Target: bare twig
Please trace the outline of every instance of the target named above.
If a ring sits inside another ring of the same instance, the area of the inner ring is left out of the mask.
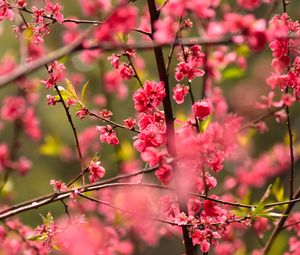
[[[274,115],[277,112],[285,108],[283,107],[279,107],[281,108],[276,108],[265,113],[253,120],[243,125],[240,129],[240,131],[242,131],[248,128],[254,127],[255,125],[256,124],[265,119],[269,117]]]
[[[101,25],[106,22],[104,21],[92,20],[78,19],[70,18],[67,18],[63,19],[62,23],[69,23],[82,24]],[[20,11],[20,15],[22,15],[22,12],[25,12],[30,14],[34,14],[33,11],[30,10],[25,7],[20,7],[10,4],[9,5],[10,7],[16,9],[17,9]],[[42,15],[43,17],[44,18],[52,21],[52,23],[58,23],[58,21],[54,16],[46,15]],[[148,36],[150,35],[150,33],[141,29],[136,28],[132,28],[131,30]]]
[[[75,145],[77,150],[78,155],[81,165],[81,171],[80,176],[82,177],[83,185],[85,180],[84,179],[85,165],[81,150],[79,142],[77,133],[76,128],[73,122],[69,109],[64,100],[59,89],[58,88],[56,84],[55,85],[54,87],[58,94],[60,99],[60,101],[62,104],[67,117],[69,123],[71,127],[75,141]]]
[[[289,201],[287,208],[284,211],[279,221],[274,229],[265,246],[263,250],[263,251],[262,255],[267,255],[271,249],[274,243],[280,232],[284,229],[284,225],[289,216],[289,215],[296,203],[297,202],[293,202]],[[294,200],[299,199],[300,195],[300,187],[295,193],[295,194],[293,197]]]
[[[134,128],[130,129],[126,128],[125,126],[113,121],[106,118],[104,118],[97,114],[93,112],[91,112],[88,110],[87,109],[88,115],[89,115],[98,119],[102,120],[102,121],[110,124],[114,126],[112,127],[116,127],[131,131],[136,133],[140,133],[140,131]]]
[[[175,192],[175,189],[157,184],[147,183],[115,183],[116,181],[151,172],[155,171],[159,167],[154,167],[146,170],[138,171],[134,173],[121,175],[102,181],[75,188],[65,192],[53,193],[43,196],[39,198],[33,199],[11,207],[7,209],[0,212],[0,220],[2,220],[23,212],[33,210],[45,205],[50,204],[63,199],[69,198],[70,194],[75,191],[81,194],[86,192],[116,187],[144,187],[156,189],[160,189]],[[209,200],[220,204],[251,209],[255,208],[259,205],[250,205],[244,204],[225,201],[216,199],[203,195],[196,193],[190,193],[188,195],[199,197],[203,199]],[[285,210],[282,215],[286,217],[295,204],[300,201],[300,188],[296,193],[294,199],[292,200],[274,203],[265,204],[264,208],[279,206],[284,204],[288,204],[289,210]],[[284,224],[286,218],[283,223]]]

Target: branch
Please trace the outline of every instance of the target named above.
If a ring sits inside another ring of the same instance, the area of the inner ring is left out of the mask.
[[[164,84],[166,95],[163,100],[163,105],[165,117],[166,124],[167,142],[167,150],[171,157],[176,157],[175,133],[174,124],[174,119],[171,102],[171,98],[169,84],[168,75],[164,58],[163,53],[162,46],[157,46],[153,48],[155,57],[157,70],[158,72],[160,81],[164,82]],[[155,27],[154,25],[159,19],[160,12],[157,9],[156,5],[155,0],[147,0],[148,7],[150,16],[151,28],[152,36],[155,32]],[[186,255],[194,255],[194,247],[191,239],[189,235],[189,231],[187,226],[182,226],[182,232],[184,244]],[[188,213],[187,205],[186,201],[178,191],[177,195],[179,199],[179,209],[187,215]],[[176,165],[172,163],[173,170],[175,171]],[[176,183],[178,177],[174,179]]]
[[[181,224],[171,221],[159,218],[158,217],[148,216],[143,213],[142,215],[140,214],[135,213],[135,212],[124,209],[105,201],[91,197],[87,195],[79,194],[80,197],[90,200],[90,201],[105,205],[119,211],[123,212],[127,214],[130,214],[134,216],[140,216],[144,218],[142,219],[148,219],[156,221],[163,223],[166,223],[175,226],[180,226],[178,227],[187,226],[195,226],[195,224],[188,224],[190,223],[185,224]],[[250,219],[251,218],[247,216],[241,218],[230,220],[226,220],[225,223],[229,224],[232,223],[242,222],[242,221]],[[224,222],[216,222],[217,223],[212,223],[212,225],[217,225],[224,224]]]
[[[146,187],[150,188],[166,190],[175,192],[175,189],[157,184],[147,183],[115,183],[113,182],[128,178],[139,175],[152,172],[158,169],[158,167],[154,167],[146,170],[138,171],[134,173],[121,175],[102,181],[75,188],[65,192],[53,193],[37,198],[18,204],[0,212],[0,221],[23,212],[38,208],[42,206],[46,205],[69,198],[70,194],[75,191],[81,194],[92,191],[115,187]],[[250,205],[231,202],[216,199],[203,195],[195,193],[190,192],[189,195],[199,197],[203,199],[209,200],[223,205],[228,205],[236,207],[241,207],[251,209],[255,208],[259,205]],[[288,201],[266,204],[264,208],[277,206],[285,204],[288,204],[288,208],[292,209],[295,204],[300,201],[300,188],[292,201]],[[287,218],[286,211],[282,214]]]
[[[80,46],[89,33],[90,29],[81,36],[72,43],[65,46],[57,50],[52,52],[47,55],[29,63],[24,64],[20,65],[14,69],[14,71],[3,77],[0,77],[0,88],[4,87],[5,85],[18,79],[25,75],[27,75],[50,63],[74,52],[78,49],[80,48]]]
[[[276,239],[280,232],[284,229],[284,225],[286,221],[296,202],[293,202],[289,203],[287,208],[284,211],[278,223],[272,233],[267,242],[265,247],[264,248],[262,255],[267,255],[271,249]],[[300,188],[298,188],[298,189],[293,197],[294,200],[299,199],[300,195]]]
[[[78,153],[79,158],[82,166],[84,165],[83,160],[83,158],[80,147],[77,133],[76,128],[73,122],[72,118],[70,114],[69,109],[64,100],[59,89],[58,88],[56,84],[54,85],[55,89],[59,95],[60,101],[62,104],[66,114],[68,121],[69,122],[72,129],[72,130],[74,137],[76,146]]]
[[[37,202],[48,199],[48,203],[50,204],[56,198],[61,194],[67,193],[70,194],[70,191],[66,191],[68,192],[54,193],[49,194],[24,202],[20,203],[11,207],[0,212],[0,220],[10,217],[19,213],[20,212],[26,211],[40,207],[33,207],[28,209],[24,207],[26,207],[29,205],[36,205]],[[96,185],[106,184],[125,179],[139,175],[152,172],[158,169],[158,166],[143,170],[137,171],[133,173],[120,175],[107,179],[102,181],[87,185],[85,187]],[[21,210],[17,212],[13,212],[13,211],[19,209]]]
[[[287,225],[285,225],[282,227],[282,231],[283,230],[290,227],[300,224],[300,221],[296,221],[296,222],[291,223]]]
[[[70,55],[78,51],[89,50],[93,50],[100,49],[104,51],[113,51],[119,49],[128,48],[132,48],[142,50],[151,50],[155,47],[166,47],[170,45],[170,44],[192,46],[190,45],[200,44],[204,45],[207,44],[214,45],[227,44],[233,41],[229,38],[223,38],[218,40],[214,40],[195,38],[178,39],[173,42],[167,43],[163,43],[151,42],[143,43],[143,42],[131,44],[108,42],[101,42],[89,47],[83,47],[82,43],[87,36],[89,32],[89,30],[81,36],[72,43],[68,45],[54,51],[43,57],[29,63],[23,64],[19,66],[12,72],[3,77],[0,77],[0,89],[9,83],[14,81],[23,76],[33,72],[46,65],[67,55]]]
[[[290,165],[291,163],[290,170],[289,186],[290,188],[290,199],[294,198],[293,197],[294,191],[294,181],[295,163],[294,153],[293,144],[293,133],[291,127],[291,120],[289,108],[287,105],[285,108],[287,116],[287,123],[286,123],[288,131],[289,141],[290,159]]]
[[[105,21],[91,20],[80,19],[66,18],[67,19],[63,19],[62,23],[67,23],[84,24],[101,25],[106,22]],[[8,3],[8,4],[11,8],[18,9],[20,12],[21,13],[22,11],[30,14],[34,14],[34,12],[30,10],[25,7],[19,7]],[[145,35],[150,36],[150,33],[141,29],[136,28],[132,28],[131,30]],[[52,23],[58,23],[57,19],[55,17],[47,15],[42,15],[43,17],[44,18],[52,21]]]
[[[130,129],[126,128],[125,126],[111,120],[104,118],[99,115],[98,115],[95,113],[91,112],[88,110],[87,109],[88,115],[89,115],[99,119],[112,125],[115,127],[117,127],[127,130],[132,131],[136,133],[140,133],[140,131],[134,128]]]
[[[253,120],[245,124],[241,127],[239,131],[243,131],[245,129],[253,127],[254,125],[267,118],[273,115],[277,112],[285,108],[283,107],[279,107],[281,108],[272,109],[274,110],[269,110],[269,111],[265,113]]]

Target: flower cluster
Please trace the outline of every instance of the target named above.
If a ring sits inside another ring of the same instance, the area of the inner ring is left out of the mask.
[[[134,102],[134,106],[137,111],[141,113],[145,113],[152,112],[156,107],[160,106],[166,94],[165,91],[164,84],[163,82],[147,81],[146,81],[143,87],[143,88],[138,89],[135,93],[133,97]]]
[[[272,66],[275,72],[267,79],[267,83],[273,90],[277,87],[285,91],[288,87],[293,89],[293,93],[296,98],[300,98],[300,82],[299,78],[300,72],[300,59],[298,55],[299,49],[299,44],[296,39],[290,38],[277,38],[272,41],[269,45],[272,51],[272,54],[274,58],[272,61]],[[274,30],[277,29],[277,33],[280,33],[280,36],[285,36],[285,37],[289,34],[293,34],[297,36],[300,34],[300,27],[299,22],[291,20],[286,13],[281,15],[276,15],[270,22],[270,26],[274,27]],[[294,61],[291,60],[290,55],[295,55]]]

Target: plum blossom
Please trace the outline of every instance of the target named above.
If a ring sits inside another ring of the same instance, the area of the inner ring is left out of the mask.
[[[104,176],[105,172],[105,171],[104,167],[101,166],[101,162],[99,161],[91,161],[89,165],[89,167],[90,177],[89,175],[90,182],[95,182],[102,178]]]
[[[26,110],[26,103],[24,98],[20,97],[12,96],[8,96],[10,97],[6,97],[3,103],[3,105],[1,109],[0,115],[3,120],[10,121],[14,121],[17,119],[21,118],[24,113]]]
[[[192,107],[192,111],[195,118],[200,118],[198,119],[202,120],[208,117],[212,112],[212,106],[210,101],[206,99],[194,103]]]
[[[166,94],[165,91],[164,84],[163,82],[147,81],[146,81],[143,88],[138,89],[135,93],[133,97],[135,109],[139,112],[145,112],[153,110],[153,108],[158,107],[162,102]]]
[[[188,93],[189,88],[187,86],[179,84],[177,84],[176,87],[175,87],[172,89],[174,94],[173,93],[173,98],[177,104],[182,104],[184,102],[184,98]]]
[[[109,144],[119,144],[119,141],[113,128],[109,125],[105,126],[97,126],[96,129],[100,134],[100,140],[101,142],[105,142]]]

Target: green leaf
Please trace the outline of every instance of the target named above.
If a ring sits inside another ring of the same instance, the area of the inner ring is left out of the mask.
[[[244,44],[237,46],[236,49],[237,54],[240,56],[247,57],[245,58],[249,57],[251,51],[250,50],[249,46],[245,44]]]
[[[273,185],[272,189],[272,193],[276,199],[276,200],[280,202],[284,200],[284,188],[281,183],[280,178],[276,178],[276,179]]]
[[[27,240],[32,241],[42,241],[47,239],[47,234],[43,234],[41,235],[31,236],[27,237]]]
[[[201,121],[200,125],[200,129],[202,133],[207,129],[212,120],[212,115],[209,116],[209,117],[202,121]]]
[[[42,155],[51,156],[58,156],[60,153],[61,149],[61,145],[59,141],[55,136],[49,134],[45,136],[45,143],[40,146],[39,150]]]
[[[161,5],[166,1],[164,0],[156,0],[156,2],[160,5]],[[136,0],[134,0],[134,1],[135,1]]]
[[[58,86],[58,88],[63,99],[65,101],[70,98],[74,98],[74,96],[67,90],[61,86]],[[56,99],[60,100],[60,97],[58,96],[54,98],[56,98]]]
[[[244,76],[245,72],[244,70],[238,67],[234,66],[228,68],[223,71],[222,79],[225,80],[229,80],[242,78]]]
[[[51,225],[51,222],[52,224],[54,220],[53,217],[49,211],[46,216],[45,218],[41,213],[40,215],[42,218],[44,225],[47,227]]]
[[[252,208],[252,214],[253,216],[257,216],[265,212],[264,208],[264,204],[258,204],[257,206]]]
[[[267,188],[265,192],[260,201],[260,204],[265,204],[270,195],[272,191],[272,184],[270,184]]]
[[[65,79],[68,90],[67,88],[68,92],[69,91],[73,98],[77,99],[78,97],[74,88],[71,82],[67,79]]]
[[[81,92],[81,98],[84,105],[86,102],[86,96],[89,84],[89,81],[87,81],[84,85]]]

